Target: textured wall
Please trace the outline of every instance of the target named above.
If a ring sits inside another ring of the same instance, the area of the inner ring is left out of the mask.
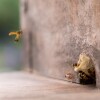
[[[99,63],[100,55],[100,39],[99,41],[100,35],[100,1],[98,0],[21,0],[21,6],[22,4],[21,13],[21,23],[22,29],[24,32],[24,36],[23,34],[24,40],[24,46],[25,60],[26,66],[29,66],[32,70],[37,71],[43,74],[54,78],[65,79],[65,74],[70,72],[74,74],[75,74],[73,70],[72,65],[73,63],[77,62],[79,54],[84,51],[90,55],[95,63],[97,76],[97,86],[99,86],[100,84],[100,74],[99,76],[100,70],[100,61]],[[73,80],[71,81],[77,81],[75,80],[77,79]]]

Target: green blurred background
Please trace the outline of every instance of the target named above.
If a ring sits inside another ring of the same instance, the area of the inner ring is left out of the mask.
[[[0,72],[8,71],[19,70],[21,69],[21,55],[22,55],[21,51],[22,45],[21,40],[19,43],[15,43],[13,40],[14,40],[14,37],[10,37],[9,38],[8,33],[12,31],[16,31],[19,30],[20,26],[19,28],[20,24],[19,26],[19,0],[0,0]]]

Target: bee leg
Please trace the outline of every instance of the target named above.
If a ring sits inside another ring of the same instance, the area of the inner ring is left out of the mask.
[[[20,40],[16,39],[13,41],[17,42]]]

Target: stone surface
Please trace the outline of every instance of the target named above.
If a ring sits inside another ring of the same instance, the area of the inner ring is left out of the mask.
[[[100,20],[99,22],[100,14],[100,1],[98,0],[21,0],[21,6],[22,4],[21,11],[21,26],[24,33],[23,35],[24,45],[24,58],[25,66],[30,67],[31,71],[36,71],[50,77],[61,79],[65,80],[65,77],[64,77],[66,73],[70,73],[74,74],[75,78],[70,81],[79,82],[77,76],[74,72],[73,69],[72,64],[76,62],[80,53],[84,51],[88,54],[90,55],[93,60],[95,65],[96,75],[96,83],[99,88],[100,86],[100,60],[99,62],[100,56]]]

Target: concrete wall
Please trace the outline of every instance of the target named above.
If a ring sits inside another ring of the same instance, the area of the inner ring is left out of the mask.
[[[100,1],[98,0],[21,0],[21,26],[24,33],[23,32],[24,48],[24,61],[26,66],[31,68],[31,70],[33,70],[43,74],[51,77],[65,80],[65,77],[64,77],[66,73],[72,73],[76,76],[72,66],[73,63],[77,62],[79,54],[84,51],[90,55],[94,62],[96,67],[96,76],[97,86],[100,87],[100,35]],[[74,79],[70,81],[73,81],[78,82],[77,77]]]

